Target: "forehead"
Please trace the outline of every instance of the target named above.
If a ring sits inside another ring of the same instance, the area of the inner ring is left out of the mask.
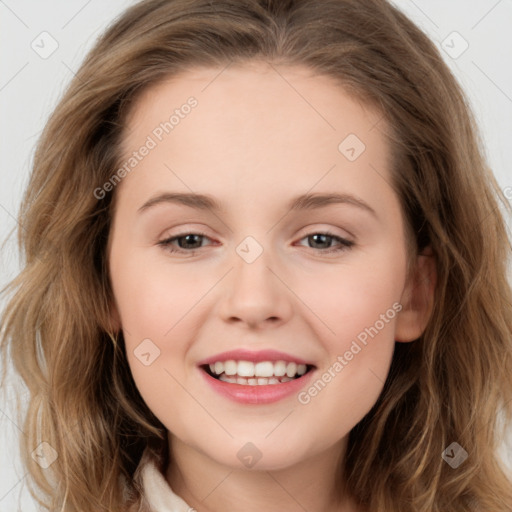
[[[227,128],[230,121],[251,113],[250,117],[245,118],[246,123],[255,120],[261,125],[262,117],[270,122],[276,120],[276,115],[270,115],[269,108],[277,109],[278,119],[283,125],[300,116],[302,120],[301,125],[309,125],[313,130],[318,126],[335,131],[347,128],[351,129],[374,127],[377,123],[384,127],[383,116],[374,103],[363,101],[343,88],[341,82],[330,76],[323,75],[308,67],[295,65],[278,65],[256,60],[237,64],[232,63],[222,67],[191,67],[146,88],[138,97],[127,117],[127,135],[133,129],[147,121],[155,120],[155,115],[161,119],[168,119],[171,113],[192,96],[198,99],[205,122],[209,114],[214,114],[223,128]],[[344,111],[340,117],[340,107]],[[263,107],[259,113],[254,111]]]
[[[383,115],[371,105],[351,96],[331,77],[319,75],[309,68],[297,66],[279,66],[262,62],[215,68],[191,68],[150,87],[141,94],[127,118],[122,147],[125,161],[151,138],[153,147],[121,183],[139,194],[167,186],[198,191],[207,188],[209,192],[220,197],[230,190],[247,199],[266,187],[268,200],[271,196],[270,184],[277,196],[297,186],[297,191],[304,192],[320,183],[324,189],[345,187],[368,188],[386,186],[389,160],[389,147],[384,134],[387,127]],[[192,97],[195,107],[190,106]]]

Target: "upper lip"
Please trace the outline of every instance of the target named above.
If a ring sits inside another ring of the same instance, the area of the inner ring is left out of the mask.
[[[313,364],[299,357],[279,351],[271,350],[266,350],[254,351],[246,349],[238,349],[234,350],[226,351],[212,356],[198,362],[199,366],[211,364],[219,361],[221,362],[229,360],[257,362],[268,361],[276,362],[277,361],[294,362],[298,364],[303,364],[313,366]]]

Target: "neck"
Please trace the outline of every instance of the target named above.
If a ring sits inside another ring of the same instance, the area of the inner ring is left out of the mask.
[[[187,504],[198,512],[218,512],[236,509],[251,512],[261,511],[272,512],[314,510],[320,512],[356,512],[355,502],[342,490],[343,475],[340,469],[345,453],[347,437],[334,447],[329,447],[326,451],[286,468],[274,470],[240,469],[221,464],[182,442],[169,434],[170,462],[166,472],[166,478],[170,486]]]

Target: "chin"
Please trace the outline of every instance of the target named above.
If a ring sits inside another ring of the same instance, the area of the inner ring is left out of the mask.
[[[300,445],[295,447],[288,444],[281,444],[281,450],[273,443],[266,442],[237,441],[232,446],[219,453],[206,453],[213,460],[234,470],[261,471],[273,471],[286,469],[305,460],[309,456],[304,452],[299,452]]]

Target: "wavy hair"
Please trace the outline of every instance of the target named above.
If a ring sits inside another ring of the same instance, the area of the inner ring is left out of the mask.
[[[428,246],[436,257],[437,273],[433,312],[423,335],[413,343],[397,343],[388,379],[374,408],[351,430],[344,470],[350,492],[369,510],[407,512],[511,511],[512,497],[511,479],[498,453],[512,419],[512,296],[507,274],[511,245],[503,214],[512,211],[481,151],[482,141],[466,96],[431,40],[400,11],[385,0],[145,0],[127,9],[106,31],[91,50],[49,120],[36,148],[30,180],[19,212],[18,244],[23,269],[2,292],[10,292],[2,318],[1,350],[4,361],[11,361],[29,391],[21,441],[22,458],[30,477],[30,492],[46,509],[64,512],[121,512],[143,504],[136,469],[146,446],[165,451],[166,429],[147,407],[136,389],[126,358],[123,338],[112,336],[109,319],[113,299],[106,254],[115,190],[98,201],[92,191],[108,181],[121,162],[121,145],[126,115],[144,89],[193,66],[224,66],[260,58],[272,63],[300,65],[336,79],[348,94],[377,107],[391,128],[389,143],[393,153],[392,181],[411,235],[410,259]],[[42,440],[50,444],[59,457],[45,470],[29,455]],[[454,470],[440,455],[454,441],[468,451],[468,459]]]

